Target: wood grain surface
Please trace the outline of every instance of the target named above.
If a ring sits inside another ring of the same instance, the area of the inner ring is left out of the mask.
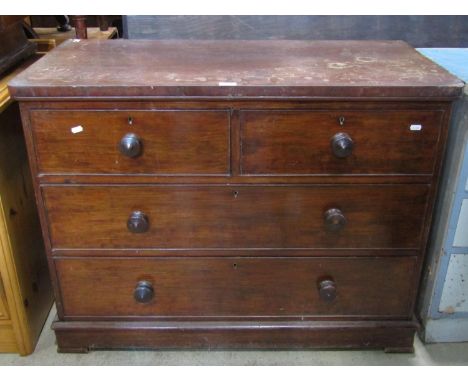
[[[58,47],[26,71],[10,82],[10,90],[16,98],[80,97],[88,99],[98,97],[146,97],[155,96],[178,97],[214,96],[237,97],[286,97],[291,96],[314,97],[455,97],[461,94],[463,82],[417,52],[407,44],[401,41],[268,41],[208,41],[168,40],[164,41],[122,40],[69,40]]]
[[[52,248],[272,248],[419,248],[427,200],[428,187],[423,185],[365,186],[269,186],[229,186],[89,186],[43,187],[42,191],[50,229]],[[324,213],[330,208],[340,208],[348,221],[343,229],[337,232],[330,232],[325,228]],[[133,233],[127,230],[127,220],[133,211],[142,211],[149,218],[149,230],[144,233]]]
[[[433,110],[416,111],[408,110],[383,110],[374,111],[338,111],[334,110],[322,111],[276,111],[269,110],[241,111],[241,173],[246,174],[356,174],[429,174],[433,172],[437,149],[437,144],[440,134],[443,111]],[[345,133],[349,135],[354,145],[351,155],[345,158],[336,157],[332,151],[330,143],[334,135],[339,133]],[[411,126],[420,125],[421,130],[411,130]]]
[[[329,316],[381,316],[410,317],[408,292],[416,262],[414,257],[371,258],[311,258],[224,258],[220,259],[206,258],[139,258],[119,258],[55,259],[64,305],[65,317],[92,316],[130,318],[176,316],[221,317],[227,320],[229,316],[246,318],[256,316],[296,317],[320,315]],[[133,294],[137,281],[149,281],[154,287],[154,298],[146,304],[134,301]],[[331,302],[321,301],[317,285],[324,277],[333,279],[337,287],[337,298]]]
[[[302,349],[306,348],[333,349],[383,349],[387,352],[413,352],[413,338],[418,325],[414,320],[340,321],[314,319],[276,322],[266,320],[239,322],[232,321],[218,322],[207,321],[203,322],[185,321],[162,322],[154,321],[145,322],[117,321],[55,321],[51,327],[55,330],[59,352],[77,352],[84,353],[94,349],[120,349],[124,348],[141,349],[270,349]]]
[[[463,83],[402,42],[365,41],[84,41],[64,43],[10,83],[10,88],[20,100],[25,134],[51,274],[57,298],[58,321],[54,323],[59,351],[86,351],[93,348],[224,348],[379,347],[391,351],[411,351],[416,325],[412,318],[426,248],[448,129],[452,101],[460,94]],[[138,135],[144,150],[129,159],[118,150],[121,138],[129,133]],[[332,137],[346,133],[344,154],[332,149]],[[70,132],[76,125],[83,129],[77,135]]]
[[[84,111],[80,110],[56,111],[37,110],[31,113],[31,117],[40,172],[52,173],[157,174],[202,175],[225,174],[229,173],[229,112],[225,110],[197,111],[173,111],[169,110],[151,111]],[[137,158],[128,158],[119,151],[119,142],[128,133],[136,134],[142,143],[142,153]],[[70,130],[75,127],[81,127],[82,131],[74,133]]]

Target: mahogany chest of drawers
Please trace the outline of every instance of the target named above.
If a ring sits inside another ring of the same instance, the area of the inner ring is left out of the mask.
[[[376,41],[72,41],[60,46],[10,83],[10,90],[19,101],[59,316],[54,323],[59,351],[85,351],[96,348],[382,348],[388,351],[411,351],[417,322],[413,316],[453,99],[459,96],[464,84],[402,42]]]

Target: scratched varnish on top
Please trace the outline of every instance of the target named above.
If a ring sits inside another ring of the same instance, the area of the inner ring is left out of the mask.
[[[278,97],[451,97],[460,94],[463,83],[402,41],[339,41],[193,41],[173,40],[169,41],[125,40],[70,40],[56,49],[13,80],[10,84],[13,95],[18,98],[39,97],[51,97],[162,96],[212,96],[245,97],[253,96]]]

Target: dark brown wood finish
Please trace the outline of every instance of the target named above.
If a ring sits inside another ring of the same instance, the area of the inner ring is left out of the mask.
[[[120,349],[124,348],[139,349],[182,349],[186,348],[215,349],[298,349],[310,348],[331,349],[337,348],[342,349],[383,349],[387,352],[414,352],[413,343],[415,331],[418,325],[415,321],[404,320],[352,321],[315,320],[272,322],[268,320],[261,320],[250,322],[225,321],[221,323],[208,321],[202,322],[187,321],[181,322],[139,322],[55,321],[52,326],[56,334],[59,352],[75,352],[83,353],[95,349]]]
[[[445,127],[442,131],[441,136],[442,143],[438,145],[438,150],[437,155],[439,159],[435,165],[434,174],[431,186],[429,198],[429,207],[425,216],[426,222],[423,227],[423,237],[425,238],[422,242],[421,250],[418,262],[417,273],[418,277],[415,277],[413,281],[412,296],[412,310],[415,310],[416,301],[420,284],[420,279],[427,249],[429,241],[429,233],[431,228],[431,224],[434,213],[434,206],[438,190],[441,184],[440,180],[442,172],[442,168],[445,152],[445,144],[449,131],[449,127],[452,110],[452,106],[451,103],[448,107],[441,125]]]
[[[64,248],[414,248],[419,248],[428,192],[427,185],[345,186],[300,186],[266,187],[237,185],[239,186],[131,186],[119,187],[87,186],[43,187],[42,191],[50,229],[52,247],[57,249]],[[136,210],[144,213],[149,222],[146,232],[134,233],[127,228],[127,221]],[[346,219],[346,224],[336,230],[329,228],[325,214],[331,208],[340,208]]]
[[[452,97],[460,95],[464,83],[401,41],[176,41],[83,40],[66,42],[11,83],[11,90],[14,96],[20,99],[43,97],[78,98],[152,97],[156,96],[171,97],[272,97],[374,97],[378,98],[411,97]]]
[[[463,84],[401,42],[208,42],[127,41],[107,43],[83,42],[66,44],[11,84],[11,89],[21,101],[22,115],[41,219],[56,295],[59,322],[53,323],[60,351],[84,351],[90,348],[191,348],[195,347],[224,348],[380,347],[390,351],[411,351],[415,325],[411,318],[427,241],[452,102]],[[91,54],[99,59],[84,69],[79,62]],[[121,61],[109,61],[110,55],[125,51]],[[105,61],[116,70],[110,73],[100,70]],[[82,133],[71,134],[71,127],[83,126]]]
[[[263,316],[289,317],[324,316],[389,316],[403,318],[411,317],[409,291],[416,262],[414,257],[313,258],[217,258],[139,258],[103,258],[95,257],[84,259],[76,258],[56,259],[55,263],[63,298],[65,319],[85,317],[116,317],[122,319],[153,317],[159,319],[170,317],[216,317],[221,318],[234,317],[238,319]],[[146,303],[137,302],[133,295],[138,282],[148,282],[154,290],[154,296]],[[321,298],[319,282],[332,279],[336,285],[336,298],[327,301]]]
[[[40,172],[41,183],[102,183],[104,176],[107,183],[214,183],[225,184],[230,182],[253,183],[346,183],[350,182],[357,183],[430,183],[433,175],[427,174],[398,174],[392,173],[370,174],[348,174],[344,177],[342,173],[300,174],[292,174],[285,176],[280,174],[258,175],[239,176],[240,156],[240,143],[239,110],[248,108],[280,110],[298,110],[300,115],[304,112],[314,110],[329,110],[337,114],[357,109],[377,114],[381,111],[392,110],[397,114],[410,108],[421,113],[427,112],[432,113],[442,109],[447,116],[447,104],[438,102],[347,102],[275,101],[247,101],[187,102],[183,101],[175,102],[147,102],[93,102],[90,110],[90,103],[82,102],[30,102],[22,104],[24,126],[31,126],[30,114],[34,114],[37,109],[51,111],[70,110],[82,110],[88,112],[99,110],[115,110],[115,108],[126,110],[130,113],[146,110],[190,111],[197,110],[231,110],[231,174],[217,174],[216,176],[199,174],[195,176],[180,173],[152,174],[127,172],[125,177],[115,174],[115,166],[113,174],[91,174],[75,173],[70,169],[64,174],[55,173],[51,174]],[[55,148],[55,154],[67,160],[68,150],[62,145]],[[115,145],[107,146],[114,156],[118,151]],[[28,137],[34,146],[33,136]],[[141,162],[142,158],[132,158],[137,160]]]
[[[77,110],[58,111],[38,110],[31,113],[34,139],[36,143],[39,171],[47,173],[91,173],[138,174],[221,175],[229,173],[229,111],[214,111],[140,111],[136,110],[120,111],[83,111]],[[119,150],[119,143],[127,134],[134,134],[141,145],[140,151],[132,158]]]
[[[397,249],[332,249],[328,248],[322,249],[286,249],[282,248],[276,249],[259,248],[255,249],[193,249],[133,249],[129,248],[121,249],[95,249],[54,249],[52,259],[74,257],[139,257],[149,257],[153,258],[160,257],[180,258],[187,257],[191,258],[196,257],[211,257],[215,258],[228,257],[315,257],[377,257],[412,256],[417,257],[420,250]]]
[[[287,111],[258,110],[254,111],[241,111],[241,141],[242,149],[241,168],[242,174],[272,175],[313,174],[321,173],[328,174],[431,174],[433,170],[443,111],[433,110],[416,111],[412,110],[344,111],[331,110],[325,111]],[[353,143],[349,153],[342,157],[333,152],[331,140],[339,134],[346,134]]]
[[[243,174],[271,175],[324,174],[431,174],[434,166],[436,143],[439,137],[441,120],[443,111],[355,111],[322,111],[318,112],[300,111],[241,111],[241,170]],[[124,111],[41,111],[31,111],[31,116],[40,172],[50,174],[59,173],[88,174],[92,173],[182,175],[220,175],[229,173],[229,122],[227,113],[212,111],[159,111],[145,112],[132,110]],[[331,146],[331,139],[344,131],[351,136],[355,144],[352,153],[346,158],[336,157]],[[133,134],[142,147],[133,158],[118,150],[118,143],[129,134]],[[390,153],[384,159],[381,155],[382,151]]]

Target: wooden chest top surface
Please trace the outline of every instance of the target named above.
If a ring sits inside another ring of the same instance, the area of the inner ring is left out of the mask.
[[[158,41],[138,40],[111,40],[107,41],[79,40],[69,40],[18,76],[9,84],[11,93],[18,99],[37,98],[178,97],[301,97],[324,98],[360,97],[381,98],[452,98],[461,94],[463,82],[420,54],[403,41],[301,41],[287,40],[265,41],[236,41],[230,40],[204,41],[162,40]]]

